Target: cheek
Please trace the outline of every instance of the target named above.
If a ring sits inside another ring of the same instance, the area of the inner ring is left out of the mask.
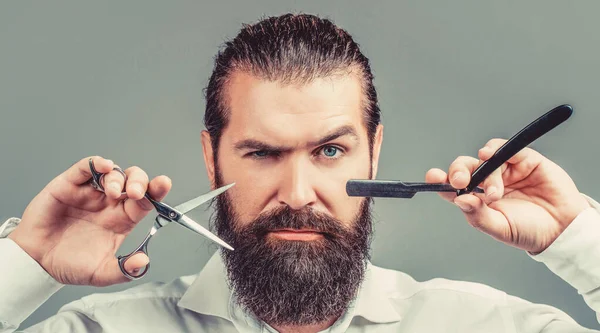
[[[240,224],[245,225],[249,223],[253,220],[263,211],[265,206],[269,201],[273,194],[273,177],[269,177],[269,172],[260,168],[254,168],[238,158],[223,158],[219,163],[220,171],[223,185],[235,182],[235,186],[227,191],[229,196],[232,208],[239,220]]]
[[[368,179],[370,168],[368,153],[365,155],[361,154],[346,158],[336,166],[326,170],[324,169],[319,170],[319,177],[320,183],[317,189],[321,200],[325,205],[330,214],[342,221],[347,223],[351,223],[359,211],[361,204],[364,199],[363,197],[351,197],[347,195],[346,188],[347,181],[351,179]]]

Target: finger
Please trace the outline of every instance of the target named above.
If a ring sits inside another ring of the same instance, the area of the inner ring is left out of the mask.
[[[466,194],[457,197],[454,201],[457,206],[461,209],[469,224],[475,228],[489,235],[498,240],[506,242],[512,239],[513,237],[509,222],[504,214],[497,210],[492,209],[479,198],[472,194]]]
[[[497,168],[484,180],[481,186],[484,190],[484,193],[476,193],[475,195],[482,199],[487,205],[502,198],[505,189],[501,168]]]
[[[110,172],[105,174],[102,180],[102,186],[104,187],[105,193],[108,197],[115,199],[119,199],[123,191],[126,179],[119,171],[111,169]],[[118,167],[116,164],[114,167]]]
[[[475,158],[468,156],[460,156],[450,165],[448,173],[449,175],[449,181],[452,186],[457,189],[462,189],[466,187],[469,183],[471,179],[471,175],[473,171],[477,168],[481,161]]]
[[[543,155],[532,149],[526,147],[513,156],[505,163],[501,167],[501,173],[503,177],[505,186],[520,180],[530,174],[544,159]],[[486,146],[480,149],[478,154],[480,159],[485,160],[490,159],[493,155],[507,140],[501,139],[492,139],[486,143]]]
[[[490,159],[494,154],[496,152],[497,148],[491,148],[487,146],[483,146],[478,152],[478,156],[481,161],[486,161]],[[507,170],[508,166],[508,161],[504,163],[498,169],[500,170],[500,174],[502,174]]]
[[[113,161],[99,156],[91,156],[82,159],[76,163],[64,172],[63,175],[66,180],[71,183],[78,185],[82,184],[90,180],[92,176],[89,163],[89,159],[92,158],[93,164],[95,169],[100,173],[107,173],[111,171],[114,166]]]
[[[149,179],[147,173],[137,166],[133,166],[125,170],[127,177],[127,181],[125,185],[126,190],[128,198],[134,200],[138,200],[144,197],[147,190]]]
[[[438,168],[432,168],[426,173],[425,178],[426,183],[448,183],[448,177],[446,173],[442,170]],[[452,203],[455,197],[456,197],[456,193],[452,192],[438,192],[441,198],[447,201]]]
[[[124,210],[130,220],[136,223],[143,219],[154,207],[146,198],[142,198],[139,200],[127,200],[124,204]],[[148,194],[155,200],[160,201],[168,194],[172,186],[170,178],[164,175],[156,177],[148,183],[147,190]]]
[[[129,282],[131,280],[125,276],[121,270],[117,258],[114,258],[106,262],[106,263],[103,267],[98,270],[97,274],[94,275],[94,281],[92,281],[92,285],[99,286],[107,286],[119,283]],[[124,268],[129,274],[135,276],[140,274],[137,272],[142,272],[144,268],[149,262],[148,256],[141,252],[134,255],[124,262]]]
[[[509,140],[495,138],[488,141],[479,151],[479,158],[483,160],[487,160],[492,157],[495,152],[503,145]],[[526,147],[518,152],[509,159],[506,163],[513,164],[517,164],[521,162],[535,154],[536,152],[530,148]]]
[[[135,276],[139,275],[143,270],[145,266],[149,263],[149,258],[145,253],[139,252],[128,259],[123,263],[125,269],[130,275]]]

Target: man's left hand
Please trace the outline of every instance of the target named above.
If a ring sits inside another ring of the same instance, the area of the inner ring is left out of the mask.
[[[458,196],[454,193],[439,193],[442,198],[457,205],[463,212],[468,222],[474,227],[502,242],[534,254],[540,253],[550,246],[554,241],[583,210],[590,207],[587,201],[581,194],[570,177],[562,168],[539,153],[529,148],[524,148],[486,178],[480,185],[486,193],[472,193]],[[436,168],[430,169],[426,174],[426,183],[449,183],[456,189],[465,188],[470,181],[472,172],[481,164],[492,156],[507,140],[501,139],[491,139],[478,153],[479,159],[467,156],[458,157],[449,167],[448,173]]]

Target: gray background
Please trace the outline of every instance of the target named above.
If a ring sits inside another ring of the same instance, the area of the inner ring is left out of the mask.
[[[164,173],[173,179],[173,189],[165,201],[177,204],[209,189],[200,144],[204,103],[202,92],[212,69],[213,56],[224,40],[234,36],[243,23],[289,11],[314,13],[333,19],[354,36],[372,62],[386,126],[379,178],[421,181],[429,167],[446,168],[458,155],[473,155],[490,137],[506,137],[558,104],[571,103],[575,109],[574,117],[532,145],[567,170],[582,192],[600,200],[596,131],[599,118],[597,95],[600,52],[600,1],[381,1],[370,5],[363,1],[217,1],[68,1],[36,2],[19,0],[0,3],[0,113],[1,190],[0,219],[20,215],[30,200],[53,178],[81,158],[94,153],[113,159],[123,167],[139,165],[153,177]],[[411,200],[379,198],[376,202],[377,224],[372,256],[375,264],[407,272],[418,280],[443,277],[484,283],[529,300],[553,305],[563,310],[584,326],[598,328],[594,315],[574,289],[523,252],[499,243],[469,226],[458,209],[431,194],[421,194]],[[171,225],[158,234],[149,247],[153,265],[145,280],[106,288],[68,286],[59,291],[24,323],[23,328],[54,314],[61,305],[90,293],[118,291],[151,280],[168,281],[180,275],[197,273],[216,249],[201,237]],[[118,254],[130,251],[143,237],[153,221],[148,217],[134,230]],[[206,225],[210,211],[198,208],[190,216]]]

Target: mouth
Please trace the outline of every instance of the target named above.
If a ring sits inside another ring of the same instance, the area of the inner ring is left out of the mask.
[[[277,230],[269,231],[268,235],[279,239],[291,241],[312,241],[320,239],[324,237],[323,233],[310,229],[275,229]]]

